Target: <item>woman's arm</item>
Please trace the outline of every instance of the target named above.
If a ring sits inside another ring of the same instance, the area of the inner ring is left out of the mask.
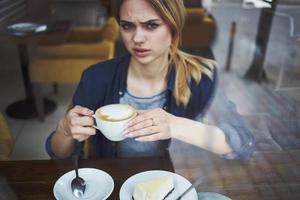
[[[177,117],[173,115],[168,113],[162,109],[159,108],[146,111],[139,111],[139,115],[135,118],[129,122],[128,126],[125,130],[124,133],[126,137],[134,137],[137,141],[141,141],[143,142],[161,140],[175,138],[182,141],[199,147],[220,155],[226,154],[231,152],[232,150],[226,141],[225,136],[222,130],[216,127],[204,124],[200,122],[181,117]]]
[[[221,155],[227,154],[232,152],[231,147],[227,144],[224,132],[220,128],[202,123],[197,121],[181,117],[172,116],[170,127],[170,131],[171,137],[179,140],[199,147],[214,153]]]
[[[64,119],[60,119],[59,123],[56,130],[52,135],[50,143],[52,151],[55,156],[56,157],[60,158],[64,158],[68,157],[74,152],[75,146],[75,140],[65,131],[65,127],[66,127]]]
[[[91,126],[95,123],[92,117],[93,111],[80,106],[76,106],[68,112],[63,119],[60,120],[56,130],[53,134],[50,135],[46,142],[47,150],[50,156],[56,158],[66,158],[72,155],[75,150],[75,145],[77,141],[81,142],[87,139],[92,135],[96,134],[96,130]]]
[[[172,115],[162,109],[159,108],[145,111],[139,111],[139,115],[128,123],[127,127],[124,131],[124,135],[127,137],[132,137],[139,141],[145,142],[169,139],[171,138],[175,138],[182,141],[199,147],[223,156],[224,158],[231,159],[235,158],[246,159],[250,158],[255,149],[255,140],[250,130],[243,122],[242,118],[234,118],[240,115],[232,116],[234,120],[234,123],[223,123],[217,126],[208,125],[198,121]],[[229,122],[233,121],[229,118]]]

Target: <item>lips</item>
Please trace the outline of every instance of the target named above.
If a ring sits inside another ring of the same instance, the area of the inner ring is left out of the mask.
[[[138,57],[145,57],[149,55],[150,51],[149,49],[139,48],[133,48],[134,54]]]

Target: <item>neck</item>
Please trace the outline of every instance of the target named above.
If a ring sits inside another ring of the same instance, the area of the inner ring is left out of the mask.
[[[166,51],[166,53],[158,58],[152,62],[147,64],[143,64],[138,62],[132,57],[130,61],[129,68],[129,72],[134,78],[139,79],[146,81],[150,81],[165,80],[167,74],[168,68],[168,54]]]
[[[143,97],[147,97],[152,96],[158,94],[166,89],[167,81],[166,79],[168,70],[168,53],[148,64],[142,64],[138,62],[132,57],[130,61],[129,66],[127,82],[127,90],[132,94],[136,96]]]

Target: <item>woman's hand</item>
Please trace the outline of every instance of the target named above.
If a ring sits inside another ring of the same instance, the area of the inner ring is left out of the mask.
[[[68,112],[65,116],[61,121],[60,124],[62,131],[63,132],[65,136],[69,136],[76,140],[80,142],[85,140],[89,138],[91,135],[95,135],[96,134],[96,130],[92,127],[94,124],[94,120],[92,116],[94,112],[90,110],[87,108],[76,105],[75,107],[68,111]]]
[[[160,108],[155,108],[157,109],[145,110],[140,110],[138,111],[138,115],[127,124],[127,128],[124,131],[124,135],[127,137],[133,137],[138,141],[152,141],[163,140],[171,138],[171,123],[174,116],[168,113],[162,109]]]

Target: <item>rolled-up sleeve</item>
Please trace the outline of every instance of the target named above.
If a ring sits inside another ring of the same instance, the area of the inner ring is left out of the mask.
[[[232,148],[232,152],[221,156],[227,159],[241,159],[246,160],[250,158],[253,154],[255,150],[255,139],[251,128],[245,119],[242,115],[238,113],[236,105],[231,101],[227,97],[222,91],[216,90],[214,98],[205,115],[204,116],[207,120],[209,124],[219,127],[224,133],[227,144]]]
[[[222,157],[229,159],[233,159],[237,158],[242,159],[250,159],[255,149],[255,142],[254,138],[250,129],[244,126],[232,125],[224,123],[217,126],[224,132],[227,144],[229,144],[233,151],[230,153],[222,155]]]
[[[58,157],[53,153],[53,152],[51,144],[51,142],[54,132],[52,132],[48,137],[46,140],[46,145],[45,143],[46,149],[46,150],[51,159],[62,159]],[[73,152],[69,157],[63,159],[69,159],[73,157],[74,155],[78,155],[82,158],[84,153],[83,152],[83,147],[84,143],[82,142],[77,142],[75,146],[75,150]]]
[[[80,105],[85,107],[89,107],[87,106],[86,106],[89,95],[86,94],[87,88],[86,90],[88,79],[88,77],[86,72],[87,70],[82,74],[81,79],[73,96],[73,105]],[[51,143],[54,132],[52,132],[47,138],[46,140],[45,147],[48,154],[51,158],[52,159],[61,159],[55,155],[52,148]],[[70,156],[64,159],[68,159],[75,155],[80,155],[78,156],[83,157],[84,154],[82,148],[84,142],[79,143],[80,142],[76,142],[78,143]]]
[[[51,159],[58,159],[53,152],[51,144],[52,137],[54,133],[53,131],[48,137],[47,136],[45,147],[46,145],[46,150]]]

